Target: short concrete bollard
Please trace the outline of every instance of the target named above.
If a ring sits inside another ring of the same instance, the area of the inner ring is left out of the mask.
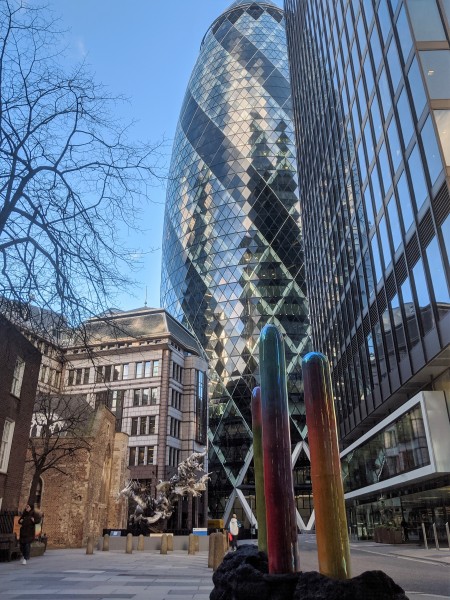
[[[196,549],[195,537],[197,537],[192,534],[189,534],[188,543],[188,554],[191,555],[195,555],[195,547]]]
[[[168,534],[167,537],[167,547],[168,551],[174,552],[173,551],[173,534]]]
[[[208,557],[208,568],[213,568],[214,559],[215,545],[218,542],[222,544],[222,542],[221,538],[219,538],[217,533],[211,533],[209,536]]]
[[[89,535],[87,541],[86,554],[88,555],[92,555],[94,552],[94,540],[93,535]]]
[[[161,537],[161,541],[160,554],[165,555],[167,554],[168,550],[168,537],[166,533],[163,533]]]
[[[105,534],[103,538],[103,543],[102,550],[105,551],[109,551],[109,534]]]
[[[219,535],[221,535],[223,539],[223,543],[224,555],[229,549],[229,538],[228,533],[227,531],[223,531],[223,533]]]
[[[223,538],[223,534],[216,534],[218,537],[216,542],[214,545],[213,568],[214,572],[222,562],[225,554],[224,547],[224,541],[219,538]]]
[[[126,543],[126,553],[128,554],[132,554],[133,548],[133,537],[131,533],[129,533],[127,534]]]
[[[143,551],[144,549],[144,537],[141,533],[138,538],[137,550],[139,551]]]

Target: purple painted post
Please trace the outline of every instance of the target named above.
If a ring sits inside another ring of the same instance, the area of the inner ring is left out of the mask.
[[[350,554],[338,441],[337,428],[331,384],[330,372],[327,357],[320,353],[312,352],[303,357],[302,365],[304,384],[304,394],[311,464],[311,474],[315,513],[315,523],[319,565],[320,572],[329,577],[337,579],[350,579]]]
[[[263,461],[264,467],[264,485],[266,504],[266,515],[269,574],[284,574],[298,572],[300,568],[291,460],[291,448],[284,345],[282,338],[276,327],[267,323],[260,335],[260,359]]]
[[[254,474],[255,480],[256,504],[256,512],[258,527],[258,549],[267,553],[266,513],[266,506],[264,488],[263,459],[262,442],[262,423],[260,387],[255,387],[252,392],[252,421],[253,443]]]

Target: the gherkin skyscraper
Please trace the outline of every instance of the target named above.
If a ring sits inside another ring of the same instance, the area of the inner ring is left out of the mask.
[[[161,299],[162,305],[194,332],[205,349],[210,361],[209,418],[209,505],[211,517],[227,519],[230,512],[236,512],[245,525],[253,525],[255,508],[250,402],[252,389],[258,382],[258,340],[261,329],[268,322],[276,324],[284,335],[288,370],[295,490],[300,527],[308,528],[312,510],[305,414],[302,399],[301,356],[308,351],[309,324],[304,272],[289,75],[283,11],[270,1],[241,1],[234,3],[212,23],[202,42],[199,56],[190,79],[181,111],[174,143],[165,215]]]

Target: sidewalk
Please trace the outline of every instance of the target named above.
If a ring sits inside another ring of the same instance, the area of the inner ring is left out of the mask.
[[[212,587],[212,569],[207,568],[208,556],[207,552],[201,552],[191,557],[186,552],[176,551],[164,556],[154,552],[134,552],[130,555],[123,552],[105,552],[97,551],[92,555],[86,555],[84,548],[72,550],[48,550],[42,557],[32,558],[25,566],[18,560],[0,563],[0,596],[2,600],[37,600],[50,597],[55,600],[152,600],[208,600]]]
[[[439,551],[435,548],[434,544],[429,546],[428,551],[422,546],[412,543],[405,543],[400,545],[376,543],[372,541],[350,541],[350,548],[360,549],[369,548],[372,550],[376,550],[377,548],[384,553],[427,561],[444,564],[450,566],[450,551],[447,546],[441,546]]]

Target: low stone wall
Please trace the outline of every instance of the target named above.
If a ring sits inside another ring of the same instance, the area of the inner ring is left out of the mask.
[[[161,534],[152,534],[150,537],[144,536],[144,551],[159,551],[161,546]],[[109,541],[109,547],[110,551],[121,551],[125,552],[127,537],[120,537],[110,536]],[[173,551],[188,551],[188,536],[173,536]],[[207,551],[209,544],[209,536],[198,536],[199,540],[199,551]],[[138,540],[138,536],[133,536],[133,551],[137,551]],[[102,550],[103,539],[99,537],[97,545],[97,550]]]

